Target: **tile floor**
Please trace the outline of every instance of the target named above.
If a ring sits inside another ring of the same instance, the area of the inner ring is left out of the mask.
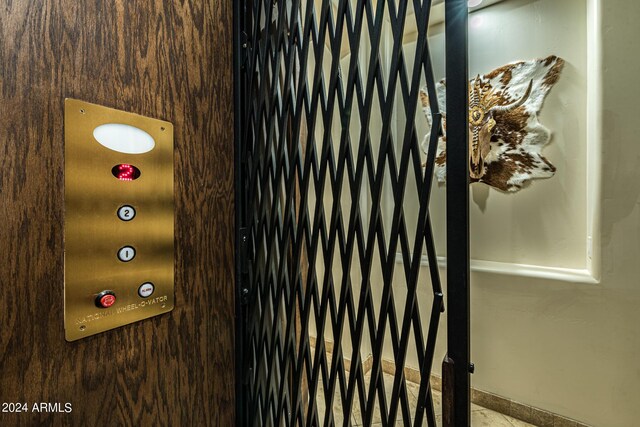
[[[472,427],[526,427],[533,425],[485,408],[472,404],[472,419],[471,423]],[[344,421],[340,395],[339,391],[336,391],[333,404],[333,413],[336,426],[342,426]],[[407,390],[409,403],[412,415],[415,413],[419,385],[413,383],[407,382]],[[322,384],[319,382],[316,403],[318,411],[320,425],[323,425],[323,419],[326,408]],[[351,426],[362,426],[362,418],[360,411],[359,404],[355,404],[351,416]],[[436,414],[441,414],[441,393],[437,391],[433,391],[433,399]],[[385,389],[390,395],[394,378],[393,375],[384,374]],[[382,427],[382,425],[376,400],[376,407],[374,411],[374,418],[372,426],[377,427]],[[401,413],[399,415],[395,426],[404,426]],[[369,385],[370,373],[365,376],[365,384]],[[437,415],[437,420],[438,426],[441,426],[441,415]],[[425,420],[424,425],[427,425]]]

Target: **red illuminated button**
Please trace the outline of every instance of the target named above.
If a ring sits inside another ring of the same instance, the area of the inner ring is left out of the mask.
[[[95,302],[96,302],[96,306],[100,308],[108,308],[115,304],[116,300],[116,296],[115,295],[112,291],[104,291],[97,295]]]

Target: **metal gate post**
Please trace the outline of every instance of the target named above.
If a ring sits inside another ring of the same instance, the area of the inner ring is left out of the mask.
[[[468,0],[445,0],[446,31],[447,131],[447,305],[448,312],[447,355],[443,364],[443,416],[444,426],[468,427],[470,423],[470,375],[472,368],[470,361],[470,290],[469,286],[470,264],[469,239],[469,158],[468,135]]]
[[[236,364],[235,369],[236,411],[235,418],[237,427],[248,425],[247,413],[245,409],[244,384],[245,375],[244,334],[246,321],[244,310],[246,298],[246,216],[244,212],[246,204],[246,194],[243,190],[242,143],[244,132],[244,96],[245,90],[242,71],[246,57],[246,38],[244,34],[246,10],[245,1],[235,0],[233,8],[233,40],[234,58],[233,62],[234,72],[234,166],[235,206],[235,321],[236,328],[235,335],[235,356]]]

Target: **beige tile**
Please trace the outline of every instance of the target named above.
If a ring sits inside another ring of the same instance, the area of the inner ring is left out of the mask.
[[[358,425],[363,425],[363,414],[361,413],[360,406],[359,402],[355,402],[352,409],[352,413],[354,422]],[[378,402],[378,398],[376,397],[373,415],[372,420],[372,424],[380,423],[382,422],[379,409]]]
[[[499,413],[488,410],[483,411],[476,411],[471,413],[471,425],[474,427],[513,427],[513,425],[509,422],[505,416]]]
[[[394,381],[395,381],[395,375],[384,374],[384,380],[385,390],[387,398],[387,405],[390,406],[390,399],[392,394]],[[398,419],[402,420],[401,411],[402,413],[401,404],[400,400],[398,403],[398,407],[396,419],[397,421]],[[407,394],[410,402],[412,399],[408,392]],[[413,406],[413,410],[415,413],[415,402]]]
[[[482,411],[487,410],[487,408],[477,405],[473,403],[471,403],[471,411]]]
[[[441,392],[434,390],[432,390],[432,397],[435,411],[436,415],[442,412],[442,397]]]
[[[407,388],[407,392],[410,403],[413,418],[415,417],[416,407],[417,407],[420,385],[409,381],[406,382]],[[442,398],[440,392],[432,389],[432,397],[435,413],[437,414],[441,413],[442,403]]]
[[[417,399],[419,393],[419,389],[420,385],[419,384],[412,381],[407,380],[406,383],[408,395],[410,395],[410,398]]]
[[[342,401],[338,384],[336,384],[336,389],[334,393],[333,404],[331,410],[335,425],[342,425],[344,420],[344,410],[342,406]],[[315,397],[319,423],[323,425],[326,413],[326,403],[322,379],[320,377]]]
[[[442,425],[442,419],[441,421],[442,416],[442,413],[437,411],[436,410],[435,416],[437,425],[440,426]],[[425,412],[423,419],[422,426],[427,426],[427,417]]]
[[[390,398],[392,393],[394,380],[395,378],[393,374],[384,374],[383,376],[385,391],[388,397],[387,401]]]
[[[518,419],[511,417],[506,417],[513,427],[535,427],[534,425]]]
[[[399,416],[397,420],[393,426],[397,427],[399,426],[404,427],[405,425],[402,416]],[[413,424],[413,419],[412,417],[411,423]]]
[[[408,394],[409,406],[410,416],[412,420],[415,416],[417,408],[417,399],[413,398],[413,396]]]
[[[394,427],[403,427],[405,426],[404,421],[400,420],[398,420],[394,425]],[[372,423],[371,426],[374,427],[385,427],[385,424],[383,423]]]
[[[560,416],[555,415],[553,421],[553,427],[577,427],[577,421],[568,419]]]
[[[352,426],[357,427],[362,426],[363,424],[362,419],[359,418],[354,416],[354,412],[356,405],[359,405],[359,403],[355,402],[351,412],[351,416]]]
[[[575,421],[551,414],[545,411],[511,401],[505,398],[486,392],[472,390],[472,427],[589,427]],[[410,413],[412,420],[415,416],[419,392],[419,383],[414,381],[419,379],[419,372],[404,369]],[[441,427],[442,399],[442,394],[434,387],[442,385],[438,377],[431,376],[432,393],[437,425]],[[339,389],[337,385],[331,411],[336,425],[342,425],[344,414]],[[394,367],[388,362],[383,364],[383,378],[387,399],[387,403],[392,392],[394,377]],[[319,423],[323,425],[326,411],[322,379],[319,379],[316,401]],[[359,427],[363,424],[360,410],[359,397],[356,395],[352,405],[351,426]],[[367,356],[363,362],[365,377],[365,390],[369,392],[371,356]],[[378,405],[377,397],[375,403],[372,426],[382,427],[382,422]],[[402,410],[399,406],[397,420],[394,426],[403,426]],[[332,355],[327,354],[328,361]]]
[[[406,381],[407,391],[407,397],[410,411],[410,415],[412,419],[415,417],[417,402],[417,397],[419,390],[419,386],[409,381]],[[390,374],[384,374],[383,381],[384,381],[385,391],[388,397],[391,395],[395,376]],[[362,425],[363,421],[359,406],[354,401],[353,414],[354,425]],[[378,409],[378,401],[376,397],[373,421],[373,426],[377,422],[381,422],[380,413]],[[433,396],[436,413],[440,413],[440,398],[439,393]],[[404,425],[401,405],[398,409],[396,425]],[[370,380],[369,376],[365,376],[365,381],[368,386]],[[387,397],[387,403],[390,403]]]
[[[522,420],[528,422],[532,422],[532,407],[528,405],[524,405],[513,401],[511,401],[509,415],[517,419]]]
[[[550,413],[536,408],[532,408],[531,419],[531,423],[537,426],[542,427],[553,427],[553,415]]]

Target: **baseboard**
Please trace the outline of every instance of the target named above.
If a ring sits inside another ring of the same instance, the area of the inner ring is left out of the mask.
[[[373,356],[370,354],[364,358],[361,363],[361,366],[364,374],[368,373],[372,368]],[[327,354],[332,354],[333,352],[334,343],[331,341],[325,340],[324,347]],[[343,361],[346,371],[350,373],[351,367],[351,361],[348,357],[343,357]],[[311,347],[315,349],[316,343],[316,337],[309,336],[309,342]]]
[[[472,387],[471,392],[471,402],[479,406],[495,411],[540,427],[591,427],[583,423],[564,417],[560,415],[497,395],[492,393],[476,389]],[[421,377],[420,373],[416,368],[404,367],[404,375],[406,380],[415,383],[420,383]],[[382,359],[383,372],[394,375],[396,370],[394,361]],[[432,374],[430,380],[431,386],[433,390],[442,391],[442,386],[441,377]]]
[[[477,405],[495,411],[540,427],[591,427],[586,424],[548,411],[488,392],[472,388],[471,393],[471,402]],[[419,370],[409,367],[404,367],[404,376],[407,381],[419,384],[422,379]],[[395,364],[392,360],[382,359],[381,367],[383,372],[392,375],[396,372]],[[373,362],[373,355],[369,354],[361,363],[364,375],[371,370]],[[433,390],[442,391],[441,377],[431,374],[430,383]],[[332,341],[325,340],[325,351],[332,354],[334,345]],[[345,370],[350,371],[351,363],[350,359],[344,358]],[[315,337],[310,337],[310,346],[315,347],[316,341]]]

